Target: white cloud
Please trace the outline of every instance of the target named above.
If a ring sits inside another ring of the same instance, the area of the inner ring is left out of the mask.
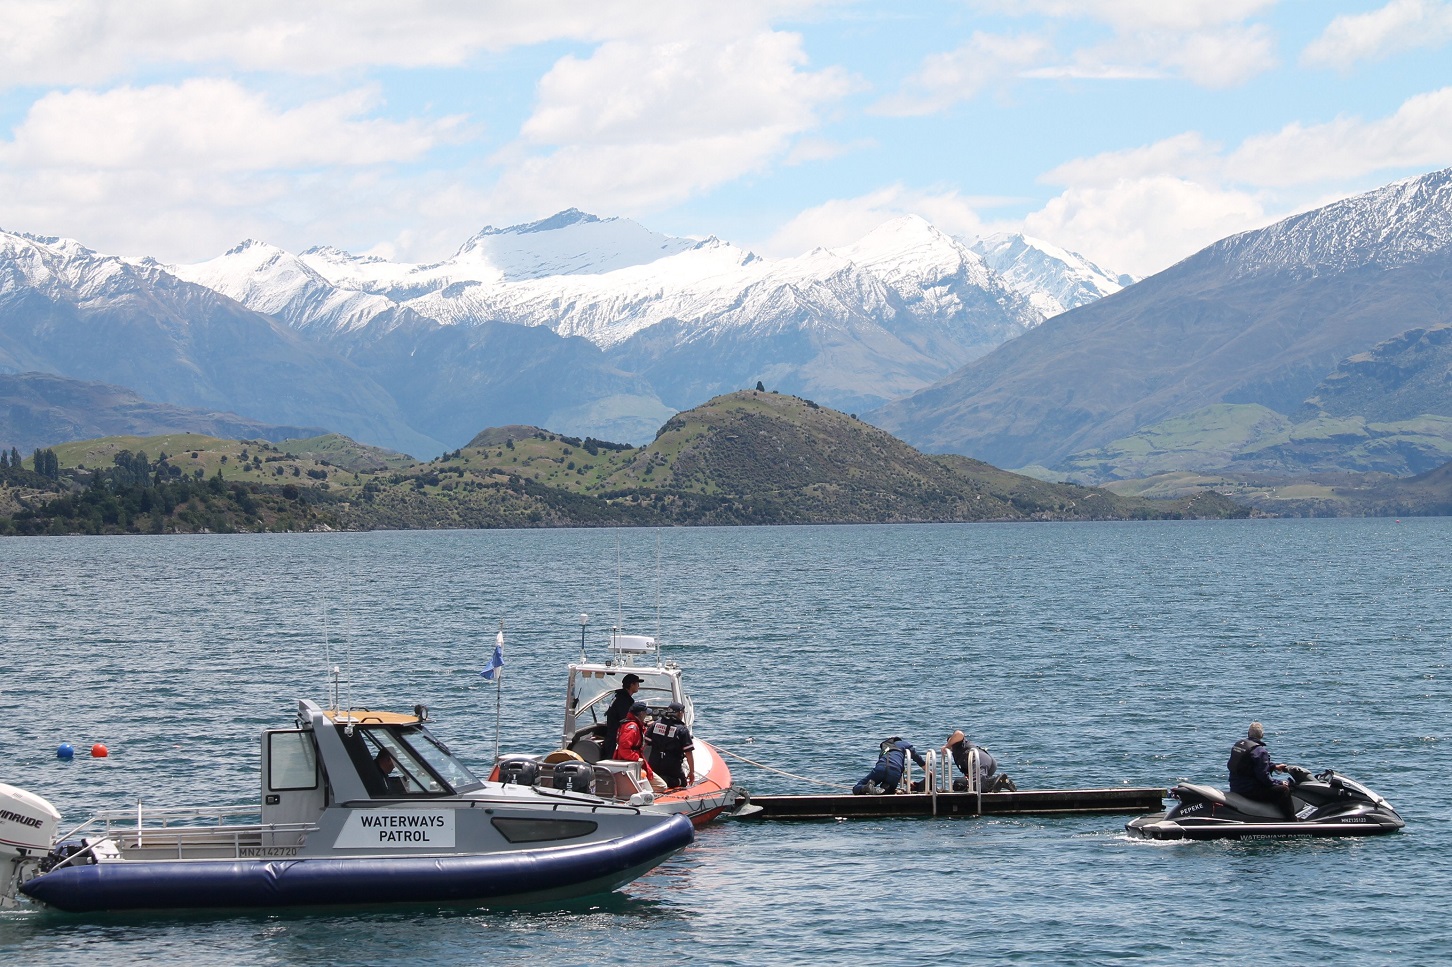
[[[505,166],[495,196],[498,209],[526,215],[573,205],[617,212],[638,213],[678,201],[765,168],[787,156],[796,138],[819,127],[821,110],[856,88],[856,82],[839,67],[810,72],[799,35],[759,30],[744,36],[644,44],[620,41],[603,44],[587,58],[563,57],[540,82],[537,108],[521,128],[520,138],[495,156]]]
[[[447,0],[313,0],[301,5],[289,0],[250,0],[246,3],[199,2],[195,0],[0,0],[0,87],[41,84],[96,85],[154,65],[186,65],[317,75],[375,66],[430,67],[463,65],[480,54],[556,40],[594,42],[626,37],[657,37],[715,21],[756,26],[781,13],[810,9],[822,0],[747,0],[704,11],[663,0],[559,0],[546,4],[520,0],[489,0],[465,4]]]
[[[985,4],[1012,14],[1036,13],[1062,19],[1089,19],[1105,23],[1123,31],[1165,29],[1180,31],[1193,31],[1226,24],[1238,23],[1275,5],[1278,0],[1002,0],[1002,2]]]
[[[899,184],[857,197],[832,200],[802,212],[789,221],[757,248],[765,254],[781,257],[795,256],[817,248],[835,248],[853,243],[891,219],[911,214],[920,215],[942,231],[958,236],[975,237],[985,233],[986,227],[977,211],[978,207],[1000,203],[993,199],[966,198],[952,191],[930,192],[911,190]]]
[[[1202,180],[1218,178],[1222,169],[1218,146],[1205,140],[1198,132],[1187,132],[1149,145],[1068,161],[1046,172],[1040,179],[1046,183],[1087,187],[1102,187],[1126,180],[1168,174],[1177,177]]]
[[[120,88],[105,92],[77,91],[50,93],[34,103],[9,142],[0,143],[0,161],[18,168],[71,167],[99,171],[121,169],[195,169],[252,171],[324,165],[354,166],[414,160],[451,135],[458,121],[393,123],[363,116],[377,104],[377,91],[362,89],[280,110],[260,95],[227,80],[198,79],[171,86]]]
[[[1166,40],[1158,57],[1158,63],[1176,69],[1192,82],[1205,87],[1220,88],[1233,86],[1275,66],[1277,62],[1272,34],[1267,26],[1256,24],[1193,32],[1186,36]]]
[[[986,87],[1043,62],[1052,54],[1052,48],[1045,38],[1031,35],[1007,36],[975,32],[967,42],[950,52],[934,54],[926,58],[917,73],[906,79],[898,93],[880,101],[872,108],[875,113],[897,116],[925,115],[937,112],[958,102],[970,99]]]
[[[1441,46],[1452,39],[1452,4],[1435,0],[1394,0],[1383,8],[1364,14],[1337,16],[1321,35],[1302,52],[1301,61],[1303,65],[1347,70],[1358,61],[1381,59],[1398,52],[1416,48]]]
[[[1192,131],[1145,146],[1068,161],[1047,172],[1040,180],[1065,187],[1065,191],[1025,219],[1025,230],[1084,253],[1104,265],[1141,274],[1156,271],[1229,233],[1250,229],[1328,200],[1338,186],[1353,185],[1380,172],[1452,165],[1452,91],[1451,87],[1410,97],[1392,116],[1369,120],[1346,116],[1318,125],[1289,124],[1277,132],[1250,137],[1229,151]]]
[[[1410,97],[1391,117],[1369,121],[1347,117],[1317,125],[1290,124],[1277,133],[1249,138],[1226,160],[1227,175],[1239,181],[1266,186],[1289,186],[1352,179],[1387,169],[1414,167],[1437,167],[1452,164],[1452,87]]]
[[[1277,65],[1273,32],[1266,25],[1244,21],[1270,8],[1277,0],[1044,0],[980,0],[980,4],[1014,16],[1037,15],[1059,21],[1086,20],[1106,25],[1113,35],[1100,42],[1082,44],[1065,55],[1043,55],[1036,58],[1038,63],[1021,71],[1021,76],[1042,79],[1154,79],[1177,75],[1203,87],[1218,88],[1236,85]]]
[[[1152,274],[1224,236],[1266,224],[1270,220],[1256,195],[1160,174],[1123,179],[1108,185],[1070,188],[1024,219],[1023,230],[1028,234],[1053,241],[1056,245],[1081,253],[1106,269],[1140,275]]]
[[[414,220],[419,212],[402,207],[437,189],[386,184],[392,167],[414,161],[457,136],[457,122],[384,121],[367,115],[375,106],[376,92],[366,89],[282,108],[228,80],[192,80],[178,85],[48,94],[36,102],[0,148],[0,224],[50,234],[69,234],[103,251],[177,258],[206,257],[248,235],[304,245],[350,237],[354,219],[388,225],[391,213]],[[339,234],[305,235],[330,222]]]

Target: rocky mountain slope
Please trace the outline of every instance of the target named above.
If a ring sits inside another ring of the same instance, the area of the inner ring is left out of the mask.
[[[1109,296],[1138,280],[1131,275],[1109,273],[1082,256],[1042,240],[1018,234],[995,234],[970,242],[970,248],[982,256],[987,266],[995,272],[1010,286],[1025,296],[1045,319]]]
[[[442,447],[408,425],[390,395],[358,367],[269,316],[250,310],[204,286],[183,281],[153,265],[139,265],[96,253],[72,241],[0,232],[0,372],[41,372],[124,387],[148,399],[179,406],[242,414],[245,418],[273,424],[329,427],[397,449],[429,453]]]
[[[1298,413],[1341,362],[1412,329],[1444,326],[1452,312],[1452,172],[1439,171],[1299,215],[1265,229],[1230,237],[1119,293],[1054,318],[927,389],[872,413],[872,420],[926,449],[968,453],[1001,466],[1058,465],[1072,455],[1125,438],[1141,429],[1218,404],[1256,404],[1283,415]]]

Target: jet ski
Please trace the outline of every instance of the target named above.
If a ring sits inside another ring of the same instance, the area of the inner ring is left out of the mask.
[[[1287,818],[1277,804],[1257,801],[1238,794],[1203,785],[1182,783],[1169,790],[1169,796],[1179,802],[1163,813],[1139,817],[1125,825],[1130,836],[1159,840],[1196,840],[1260,838],[1366,836],[1393,832],[1404,827],[1405,822],[1385,799],[1359,782],[1328,769],[1315,774],[1299,766],[1288,766],[1295,818]]]

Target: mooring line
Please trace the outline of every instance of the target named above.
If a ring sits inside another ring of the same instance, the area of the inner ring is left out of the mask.
[[[767,771],[791,778],[832,788],[851,790],[853,787],[795,774],[771,767],[720,747],[713,744],[713,748],[717,751]]]

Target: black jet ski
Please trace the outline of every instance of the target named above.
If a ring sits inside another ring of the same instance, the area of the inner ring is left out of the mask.
[[[1295,765],[1288,768],[1296,819],[1288,819],[1277,804],[1262,802],[1204,785],[1181,783],[1168,792],[1179,803],[1162,813],[1140,817],[1126,824],[1129,835],[1155,840],[1270,838],[1305,836],[1364,836],[1393,832],[1404,827],[1404,821],[1386,800],[1359,782],[1327,770],[1315,774]]]

